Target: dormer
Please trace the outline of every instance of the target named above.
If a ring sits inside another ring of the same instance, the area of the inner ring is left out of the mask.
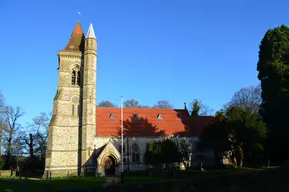
[[[178,119],[183,120],[183,117],[181,113],[178,113],[177,115]]]
[[[109,116],[109,119],[114,120],[115,118],[114,114],[111,113]]]
[[[161,114],[158,114],[157,117],[157,119],[162,120],[163,118]]]
[[[139,116],[137,115],[139,114],[134,114],[133,117],[134,120],[140,120]]]

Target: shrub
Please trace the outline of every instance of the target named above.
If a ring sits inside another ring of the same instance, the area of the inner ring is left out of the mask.
[[[4,166],[5,162],[3,158],[0,157],[0,170],[2,170]]]

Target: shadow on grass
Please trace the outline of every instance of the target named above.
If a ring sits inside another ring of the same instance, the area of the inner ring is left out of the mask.
[[[79,178],[75,177],[77,178],[66,178],[60,179],[54,178],[51,180],[29,180],[31,179],[23,180],[25,179],[20,180],[19,178],[12,179],[4,178],[0,178],[0,191],[5,191],[3,190],[8,189],[13,190],[13,192],[32,191],[54,191],[59,190],[80,189],[87,189],[87,188],[100,186],[100,185],[105,183],[106,179],[104,178],[91,178],[87,177],[83,178]]]
[[[152,170],[151,173],[149,171],[145,171],[135,172],[125,173],[124,178],[124,183],[127,184],[134,184],[151,182],[158,181],[164,181],[174,179],[187,179],[185,178],[197,179],[212,178],[222,176],[232,176],[256,174],[262,171],[267,170],[265,169],[257,169],[245,168],[241,168],[239,169],[230,169],[214,170],[204,171],[196,170],[180,171],[176,171],[175,174],[173,172],[167,171],[158,171]]]

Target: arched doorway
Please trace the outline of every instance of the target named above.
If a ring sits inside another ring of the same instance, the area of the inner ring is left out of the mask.
[[[115,160],[112,156],[107,156],[105,159],[104,163],[105,173],[106,176],[113,175],[115,175],[115,163],[116,165]]]

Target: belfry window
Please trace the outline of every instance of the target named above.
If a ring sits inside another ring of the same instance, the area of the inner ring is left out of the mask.
[[[77,85],[80,85],[80,71],[78,71],[77,74]]]
[[[71,81],[72,85],[75,85],[76,77],[76,72],[74,70],[72,73],[72,83]]]
[[[71,76],[71,85],[75,86],[75,85],[79,86],[80,84],[80,80],[81,76],[80,74],[80,70],[78,66],[74,67],[76,68],[73,68]]]

